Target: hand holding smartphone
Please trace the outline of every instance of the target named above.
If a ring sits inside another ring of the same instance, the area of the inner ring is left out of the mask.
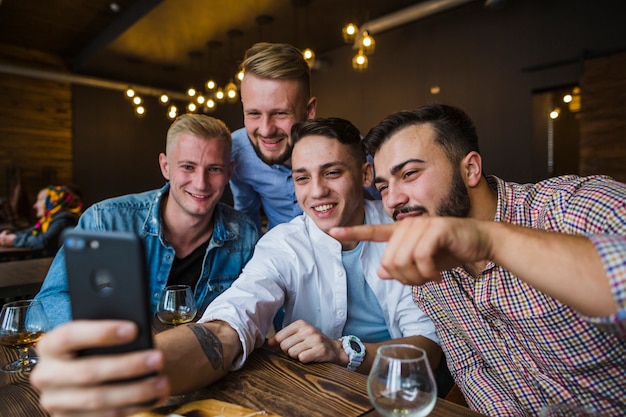
[[[135,234],[128,232],[96,231],[76,229],[68,229],[63,233],[68,285],[73,319],[86,319],[90,320],[107,319],[129,320],[135,322],[139,328],[138,337],[130,343],[123,345],[90,349],[80,352],[81,355],[120,353],[153,348],[151,326],[152,316],[149,297],[149,286],[142,243]]]

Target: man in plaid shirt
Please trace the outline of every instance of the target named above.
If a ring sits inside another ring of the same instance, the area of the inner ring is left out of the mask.
[[[451,371],[471,408],[492,416],[535,416],[547,405],[564,403],[584,407],[602,416],[626,416],[626,185],[603,176],[581,177],[571,175],[549,179],[536,184],[516,184],[483,174],[475,127],[465,112],[447,105],[428,105],[414,111],[399,112],[386,118],[369,132],[364,141],[375,159],[376,183],[388,212],[398,223],[387,225],[334,229],[330,235],[343,240],[390,240],[378,275],[413,285],[414,302],[433,320]]]

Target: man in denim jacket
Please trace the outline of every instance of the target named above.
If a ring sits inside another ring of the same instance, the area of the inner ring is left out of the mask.
[[[212,300],[231,285],[252,255],[258,235],[255,225],[247,216],[219,202],[232,173],[230,131],[221,121],[207,116],[189,114],[178,117],[167,131],[166,153],[159,154],[159,162],[162,173],[168,183],[161,189],[104,200],[87,209],[76,227],[82,229],[128,231],[134,232],[143,240],[150,283],[152,310],[156,311],[161,290],[167,285],[186,284],[193,288],[200,313]],[[37,298],[41,300],[53,327],[71,319],[65,267],[64,250],[60,249],[52,264]]]

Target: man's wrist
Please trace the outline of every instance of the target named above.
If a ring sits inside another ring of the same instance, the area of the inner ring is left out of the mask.
[[[356,370],[360,366],[364,359],[366,353],[366,349],[364,345],[359,338],[353,335],[348,335],[340,338],[342,345],[343,349],[348,357],[349,360],[346,366],[349,370]]]

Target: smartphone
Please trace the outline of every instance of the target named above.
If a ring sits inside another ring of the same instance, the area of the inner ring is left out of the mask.
[[[73,318],[94,320],[103,319],[114,319],[131,320],[139,326],[138,338],[128,344],[101,348],[87,349],[78,354],[84,355],[121,353],[153,348],[151,327],[152,317],[149,294],[149,285],[142,241],[132,232],[95,231],[76,229],[68,229],[62,234],[66,265],[68,287]]]

